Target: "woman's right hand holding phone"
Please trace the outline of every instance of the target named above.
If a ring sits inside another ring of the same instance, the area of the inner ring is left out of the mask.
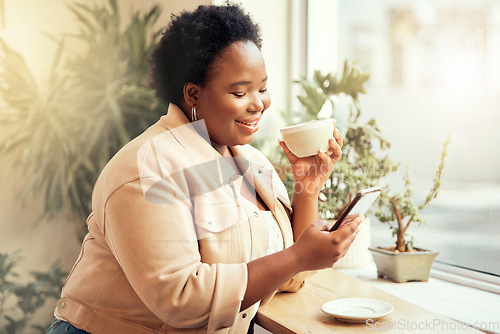
[[[296,258],[297,264],[299,271],[318,270],[332,267],[337,261],[345,255],[356,236],[359,231],[359,226],[365,217],[356,217],[350,221],[344,222],[338,230],[330,232],[327,222],[322,220],[314,222],[306,228],[298,239],[290,248]]]
[[[337,261],[345,255],[359,231],[359,226],[364,217],[356,217],[350,221],[346,220],[338,230],[331,232],[326,221],[317,221],[307,226],[300,236],[293,245],[280,252],[265,256],[247,263],[248,273],[247,289],[240,310],[244,310],[274,291],[291,278],[300,272],[324,269],[332,267]]]

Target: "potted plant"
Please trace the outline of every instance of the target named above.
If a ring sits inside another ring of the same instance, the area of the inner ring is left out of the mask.
[[[0,38],[0,95],[9,109],[0,115],[0,123],[10,132],[2,137],[0,143],[0,157],[11,155],[14,166],[22,166],[27,182],[21,198],[42,198],[43,210],[40,219],[49,219],[60,213],[67,215],[79,237],[83,238],[87,231],[85,220],[91,209],[91,198],[93,186],[102,168],[123,145],[143,131],[165,113],[166,107],[155,96],[148,83],[149,71],[146,60],[159,38],[161,30],[153,28],[162,11],[157,4],[147,11],[132,11],[128,22],[123,22],[117,0],[97,4],[76,1],[68,6],[79,24],[79,32],[59,40],[53,63],[45,81],[38,83],[21,55],[12,49]],[[67,45],[68,38],[72,41],[73,48]],[[73,50],[76,43],[78,51]]]
[[[316,71],[310,80],[304,77],[295,82],[302,87],[304,94],[297,97],[306,110],[283,113],[283,117],[288,126],[309,120],[333,117],[337,120],[337,126],[344,139],[342,159],[336,164],[335,171],[328,179],[325,187],[321,191],[319,201],[319,212],[322,219],[332,220],[337,216],[359,190],[380,185],[382,178],[398,169],[398,165],[389,156],[390,143],[382,137],[375,119],[363,120],[361,116],[361,110],[358,99],[359,95],[366,93],[365,84],[370,76],[356,65],[345,60],[342,73],[323,75],[320,71]],[[347,255],[336,264],[337,267],[360,267],[368,264],[371,256],[368,250],[370,243],[370,223],[368,218],[365,222],[365,227],[358,236]],[[288,189],[291,196],[293,182],[291,174],[287,168],[288,162],[280,148],[270,150],[268,155]],[[263,146],[262,142],[253,144]]]
[[[383,192],[373,206],[377,219],[386,224],[396,221],[398,226],[392,225],[392,231],[397,236],[396,247],[399,254],[412,254],[412,259],[416,259],[417,255],[429,254],[432,261],[437,253],[418,251],[412,247],[413,239],[405,240],[405,235],[411,223],[424,223],[418,211],[430,203],[437,195],[440,185],[445,160],[450,139],[446,140],[432,189],[423,203],[417,208],[412,198],[411,182],[408,167],[406,171],[405,182],[406,191],[403,193],[391,191],[388,186],[383,185],[385,177],[398,170],[399,164],[390,157],[390,143],[382,136],[375,119],[362,120],[358,96],[366,93],[364,85],[369,78],[368,74],[346,60],[343,69],[343,73],[338,75],[330,74],[324,75],[316,71],[312,79],[302,78],[296,82],[303,87],[304,95],[297,96],[305,108],[305,112],[293,112],[283,114],[283,119],[290,125],[315,119],[333,117],[337,119],[337,127],[344,138],[343,155],[320,194],[319,211],[321,218],[332,220],[341,212],[359,190],[376,186],[382,187]],[[344,258],[337,263],[335,267],[359,267],[369,263],[371,251],[378,265],[379,253],[390,253],[389,249],[372,248],[368,250],[370,243],[370,220],[367,218],[363,229]],[[278,172],[292,194],[292,176],[286,168],[288,161],[278,148],[269,157],[273,161]],[[429,273],[430,265],[421,276],[394,277],[385,267],[378,271],[379,275],[386,275],[397,281],[414,280],[425,280]]]
[[[386,276],[396,282],[419,281],[427,281],[434,258],[438,255],[438,251],[432,251],[415,247],[413,238],[407,238],[407,232],[412,223],[417,224],[425,223],[425,220],[420,216],[419,211],[425,208],[433,199],[437,197],[439,189],[442,183],[441,179],[443,174],[444,165],[447,155],[447,150],[450,143],[450,134],[444,143],[439,165],[437,169],[433,184],[426,198],[417,206],[412,196],[412,184],[409,169],[407,166],[404,181],[405,192],[393,192],[387,191],[380,199],[379,209],[375,214],[378,220],[389,225],[394,237],[396,235],[396,244],[390,247],[378,247],[370,248],[377,267],[379,277]]]

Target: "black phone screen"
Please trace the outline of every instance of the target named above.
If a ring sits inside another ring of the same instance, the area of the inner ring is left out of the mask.
[[[373,187],[358,192],[354,197],[346,208],[342,212],[339,216],[336,222],[330,230],[330,231],[334,231],[338,229],[342,224],[344,220],[348,217],[353,217],[360,216],[364,215],[369,208],[380,194],[381,189],[377,187]]]

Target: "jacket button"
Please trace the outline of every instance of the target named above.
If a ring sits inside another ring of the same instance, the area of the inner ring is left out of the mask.
[[[247,317],[247,313],[243,313],[242,317],[243,319]]]
[[[213,223],[213,221],[212,220],[208,220],[208,222],[207,222],[209,225]]]
[[[258,170],[258,174],[262,174],[264,172],[262,170]]]
[[[234,187],[234,185],[233,181],[231,181],[227,184],[231,187]]]
[[[61,307],[61,309],[64,309],[65,307],[65,302],[62,302]]]
[[[256,218],[258,215],[259,215],[257,211],[254,211],[253,214]]]

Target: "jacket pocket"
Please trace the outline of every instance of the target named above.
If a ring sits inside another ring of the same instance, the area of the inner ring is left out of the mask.
[[[234,201],[212,200],[206,195],[199,195],[194,198],[194,221],[198,228],[199,232],[217,233],[220,233],[239,223],[240,220],[238,208]]]

